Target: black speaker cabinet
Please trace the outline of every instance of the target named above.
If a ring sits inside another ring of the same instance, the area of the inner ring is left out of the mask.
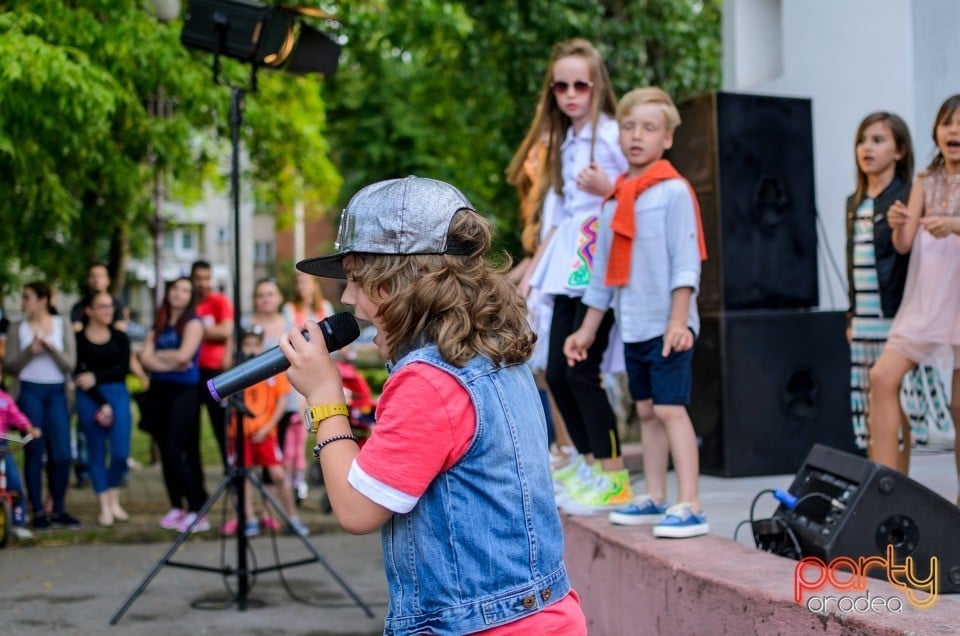
[[[669,158],[694,187],[700,203],[709,258],[703,265],[699,305],[702,311],[817,307],[819,300],[817,270],[817,244],[813,157],[811,101],[806,99],[713,92],[679,105],[682,123],[677,130]]]
[[[700,445],[700,464],[702,473],[723,476],[740,476],[794,473],[817,442],[852,452],[856,451],[850,416],[849,348],[845,335],[845,318],[842,311],[781,310],[777,311],[723,312],[704,315],[693,358],[693,381],[690,412]]]
[[[960,510],[954,504],[903,474],[860,457],[821,445],[815,444],[789,489],[790,493],[801,499],[792,512],[781,506],[774,515],[786,520],[798,541],[804,557],[817,557],[828,563],[838,557],[846,557],[858,562],[860,557],[878,556],[887,558],[887,546],[893,546],[896,564],[903,565],[906,557],[911,557],[918,579],[930,579],[931,558],[937,558],[939,593],[960,593]],[[869,576],[886,579],[888,574],[884,568],[872,568],[866,571]],[[834,505],[828,500],[836,500],[840,505]],[[908,582],[901,575],[898,580]]]

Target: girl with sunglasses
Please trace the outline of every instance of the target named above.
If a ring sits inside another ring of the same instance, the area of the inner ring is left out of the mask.
[[[553,310],[548,334],[541,330],[538,336],[547,342],[546,380],[578,454],[554,476],[565,494],[559,499],[562,509],[575,514],[589,514],[613,508],[631,500],[630,483],[620,453],[615,415],[601,382],[601,366],[612,335],[613,319],[612,310],[605,317],[586,359],[569,367],[563,352],[563,342],[581,322],[587,308],[580,302],[591,276],[598,215],[603,198],[612,189],[614,179],[628,168],[618,141],[619,129],[614,117],[616,101],[603,60],[595,47],[584,39],[574,39],[556,44],[547,68],[534,121],[509,166],[508,176],[518,171],[538,141],[547,145],[540,167],[545,203],[540,210],[548,210],[550,218],[541,218],[542,238],[528,270],[520,284],[520,294],[529,300],[532,290]],[[610,352],[621,351],[615,345]]]

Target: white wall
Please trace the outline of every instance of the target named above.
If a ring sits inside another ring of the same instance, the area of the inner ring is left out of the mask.
[[[932,134],[935,114],[946,98],[960,92],[960,39],[957,34],[960,23],[960,4],[954,0],[914,0],[911,4],[913,11],[914,66],[912,70],[914,78],[914,101],[916,116],[911,125],[919,165],[927,165],[935,150]]]
[[[937,108],[947,96],[960,92],[960,38],[955,37],[960,21],[960,3],[952,0],[725,0],[723,11],[723,89],[727,91],[812,98],[815,168],[814,173],[818,210],[827,236],[820,236],[820,295],[822,308],[846,309],[845,280],[840,281],[825,252],[831,250],[841,274],[845,278],[844,200],[855,188],[854,136],[860,120],[871,111],[886,110],[900,115],[912,130],[918,167],[930,160],[933,144],[930,135]]]

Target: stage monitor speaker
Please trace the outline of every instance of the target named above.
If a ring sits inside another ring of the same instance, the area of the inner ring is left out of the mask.
[[[693,99],[678,106],[682,120],[668,158],[691,183],[698,194],[709,258],[704,262],[698,303],[701,311],[816,307],[819,303],[811,103],[809,99],[713,92]]]
[[[789,489],[790,493],[801,499],[792,512],[781,506],[774,515],[786,520],[798,541],[803,557],[820,557],[826,564],[838,557],[848,557],[859,563],[860,557],[878,556],[886,558],[887,546],[892,544],[897,565],[903,565],[905,557],[911,557],[918,579],[930,579],[931,557],[937,558],[939,593],[960,593],[960,510],[954,504],[903,474],[860,457],[821,445],[815,444]],[[887,571],[881,568],[870,568],[867,575],[887,579]],[[828,499],[840,502],[840,506],[832,504]]]
[[[690,412],[700,445],[701,472],[726,477],[794,473],[815,443],[822,443],[845,450],[856,452],[850,413],[849,347],[845,335],[846,323],[843,311],[780,310],[776,311],[724,312],[704,315],[693,358],[693,377]]]

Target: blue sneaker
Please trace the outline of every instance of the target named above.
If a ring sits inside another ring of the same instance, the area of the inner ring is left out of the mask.
[[[656,524],[663,520],[667,508],[666,504],[657,504],[649,494],[635,496],[633,502],[609,513],[608,520],[613,524],[630,526]]]
[[[260,528],[258,520],[255,518],[253,519],[247,519],[244,524],[244,535],[247,537],[254,537],[260,535]]]
[[[698,514],[693,512],[689,504],[685,503],[679,503],[667,508],[664,520],[653,527],[653,533],[654,537],[669,538],[688,538],[705,535],[709,532],[709,528],[706,517],[703,513]]]

